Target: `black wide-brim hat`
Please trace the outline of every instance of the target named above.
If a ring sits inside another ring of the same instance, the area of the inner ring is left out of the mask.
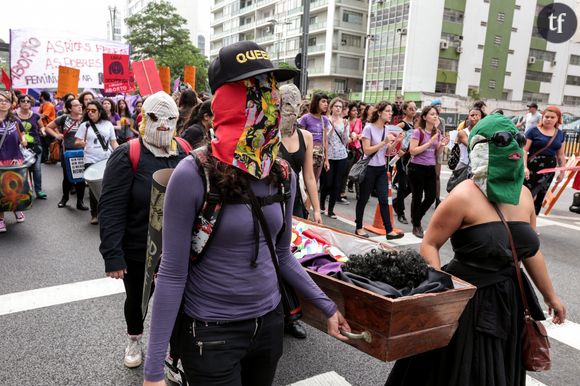
[[[265,73],[272,73],[277,81],[280,82],[292,79],[298,72],[292,69],[286,69],[275,67],[270,60],[269,54],[261,47],[257,43],[250,41],[241,41],[221,48],[217,56],[210,65],[208,71],[209,83],[212,94],[225,83],[246,79]]]

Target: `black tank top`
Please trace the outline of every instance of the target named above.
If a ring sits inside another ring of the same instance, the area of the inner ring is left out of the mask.
[[[300,129],[297,129],[297,133],[299,138],[299,147],[297,151],[292,153],[288,152],[283,143],[281,145],[279,149],[280,157],[288,162],[293,170],[297,175],[301,172],[305,160],[306,146]]]

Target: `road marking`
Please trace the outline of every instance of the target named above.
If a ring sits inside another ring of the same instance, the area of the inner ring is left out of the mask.
[[[109,278],[102,278],[100,279],[92,280],[36,289],[32,290],[2,295],[0,297],[0,316],[20,312],[67,303],[123,293],[124,291],[123,281]]]
[[[347,380],[335,372],[331,370],[331,372],[324,373],[295,383],[290,384],[289,386],[352,386]]]
[[[530,375],[526,375],[526,386],[546,386],[546,385],[529,376]]]
[[[548,216],[541,214],[537,217],[539,218],[552,219],[557,219],[566,220],[575,221],[579,220],[578,216],[569,216],[553,215],[548,215]]]
[[[344,223],[354,227],[356,226],[356,224],[355,222],[344,217],[340,216],[337,215],[337,220],[338,220]]]
[[[538,217],[537,219],[536,226],[539,227],[553,225],[574,230],[580,231],[580,226],[577,226],[556,221],[552,220],[548,220],[547,218],[543,217]]]
[[[548,333],[549,337],[557,340],[575,349],[580,350],[580,324],[575,323],[568,320],[566,320],[564,324],[558,325],[551,322],[551,317],[546,317],[549,318],[545,321],[543,323]]]

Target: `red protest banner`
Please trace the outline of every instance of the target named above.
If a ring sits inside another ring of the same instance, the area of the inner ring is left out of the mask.
[[[163,90],[163,88],[155,62],[153,59],[147,59],[141,61],[133,62],[132,67],[136,83],[139,87],[141,96],[149,95]]]
[[[129,92],[129,77],[130,73],[129,68],[129,56],[121,54],[105,54],[103,56],[103,73],[104,89],[105,93],[125,93]]]

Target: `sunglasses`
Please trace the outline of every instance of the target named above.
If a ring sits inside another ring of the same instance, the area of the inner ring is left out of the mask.
[[[514,138],[519,146],[523,147],[526,142],[526,138],[524,134],[520,132],[514,134],[510,132],[501,131],[493,134],[491,138],[479,141],[475,144],[492,142],[499,147],[505,147],[509,145]]]
[[[20,103],[29,103],[29,104],[33,102],[29,100],[21,100]]]
[[[98,112],[98,109],[92,108],[87,108],[86,111],[90,113],[94,113]]]

